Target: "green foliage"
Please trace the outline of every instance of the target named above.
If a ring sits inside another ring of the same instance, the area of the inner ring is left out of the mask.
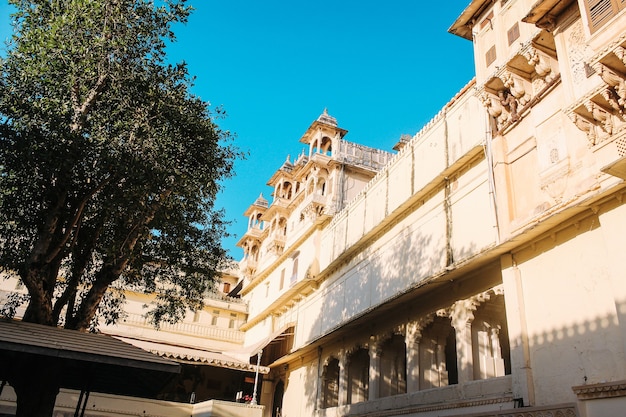
[[[190,92],[192,81],[184,64],[166,64],[165,42],[175,40],[171,25],[185,22],[191,10],[183,0],[159,1],[160,7],[143,0],[10,0],[18,11],[14,16],[15,32],[6,58],[0,63],[0,266],[17,273],[29,292],[29,301],[24,320],[51,325],[63,322],[67,328],[87,330],[100,304],[109,306],[104,317],[114,322],[119,306],[110,287],[158,293],[154,322],[177,319],[186,308],[198,308],[226,257],[220,243],[226,233],[223,213],[213,206],[222,179],[231,176],[234,161],[242,156],[232,144],[230,133],[221,131],[214,121],[223,115],[222,109],[214,109]]]

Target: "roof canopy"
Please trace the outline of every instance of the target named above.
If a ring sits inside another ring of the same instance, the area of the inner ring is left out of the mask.
[[[57,361],[62,371],[60,377],[61,387],[65,388],[139,397],[154,397],[171,377],[180,372],[179,364],[108,336],[100,334],[92,334],[12,320],[0,320],[0,363],[15,365],[0,367],[0,380],[7,380],[11,370],[25,369],[27,364],[35,357],[47,358],[51,361]]]

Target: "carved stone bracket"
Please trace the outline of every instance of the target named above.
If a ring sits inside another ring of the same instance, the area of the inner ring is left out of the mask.
[[[593,101],[587,100],[582,103],[596,123],[606,134],[611,135],[613,132],[613,125],[611,117],[609,112],[604,109],[599,105]]]
[[[423,329],[434,321],[435,315],[434,313],[430,313],[425,316],[413,321],[409,322],[406,327],[406,338],[407,342],[411,343],[418,342],[421,338]]]
[[[479,98],[485,108],[494,121],[498,130],[510,119],[510,115],[508,111],[506,111],[499,97],[485,91],[479,95]]]
[[[626,122],[624,108],[618,101],[617,94],[613,88],[605,85],[599,87],[571,106],[566,111],[566,113],[572,121],[580,130],[586,134],[589,142],[589,146],[592,147],[604,142],[619,131],[626,127]]]
[[[314,221],[320,216],[325,213],[324,212],[325,206],[322,204],[312,202],[303,209],[303,213],[309,220]]]
[[[548,55],[536,48],[531,45],[524,51],[523,56],[527,59],[529,64],[534,67],[536,74],[546,83],[550,82],[556,77],[550,65],[550,59],[551,59]]]
[[[283,253],[285,244],[283,239],[276,239],[272,240],[268,246],[268,252],[272,253],[276,255],[280,255]]]
[[[602,79],[607,86],[605,98],[609,101],[613,108],[623,114],[626,101],[626,75],[616,72],[601,62],[597,62],[593,67],[596,72]]]
[[[529,93],[526,90],[523,80],[519,77],[508,71],[503,71],[499,78],[501,78],[504,86],[508,89],[510,93],[518,102],[520,106],[523,106],[529,102],[531,97]]]

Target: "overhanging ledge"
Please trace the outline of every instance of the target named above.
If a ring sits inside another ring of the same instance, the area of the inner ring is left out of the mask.
[[[61,370],[59,379],[63,388],[141,397],[151,397],[157,394],[172,376],[180,372],[180,364],[161,357],[106,335],[85,333],[54,327],[5,319],[0,321],[0,363],[13,365],[0,367],[0,380],[8,380],[11,373],[27,367],[29,361],[37,357],[56,362]]]

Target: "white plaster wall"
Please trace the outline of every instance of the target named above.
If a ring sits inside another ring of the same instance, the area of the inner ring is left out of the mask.
[[[581,402],[582,416],[587,417],[623,416],[626,409],[626,397],[620,397],[616,398],[605,398],[601,400],[590,400]]]
[[[483,143],[487,136],[487,115],[484,107],[474,95],[467,94],[459,98],[458,102],[447,110],[447,129],[449,161],[454,162],[462,157],[475,146]]]
[[[444,191],[440,190],[426,199],[391,228],[371,241],[369,245],[349,259],[347,268],[336,270],[309,299],[302,303],[297,327],[308,336],[296,339],[303,342],[312,340],[360,314],[396,296],[425,278],[440,272],[445,266],[447,217],[444,208]],[[330,226],[322,232],[320,265],[323,270],[342,253],[356,243],[367,233],[380,224],[386,216],[411,196],[411,175],[417,185],[414,192],[430,182],[446,168],[446,139],[452,147],[455,160],[462,157],[479,143],[485,133],[484,124],[486,119],[478,101],[471,94],[465,94],[444,114],[438,115],[372,182],[348,208],[334,219]],[[456,258],[468,257],[495,243],[496,237],[494,211],[491,205],[486,161],[464,170],[454,178],[451,191],[453,244]],[[444,117],[448,117],[455,122],[449,128],[445,126]]]
[[[374,242],[373,246],[353,260],[353,266],[323,283],[319,290],[302,303],[297,329],[308,335],[303,339],[297,338],[298,343],[309,341],[327,332],[341,323],[350,319],[402,292],[410,286],[442,269],[445,265],[445,216],[442,203],[443,193],[440,193]]]
[[[615,305],[614,292],[607,265],[611,262],[606,256],[607,250],[595,217],[578,225],[587,232],[572,236],[575,225],[569,230],[548,238],[535,246],[527,249],[532,257],[518,264],[521,274],[522,290],[527,306],[526,311],[530,344],[531,361],[537,405],[551,404],[576,400],[570,386],[624,379],[626,375],[624,368],[624,357]]]
[[[390,165],[388,173],[388,182],[389,186],[388,193],[387,211],[390,213],[392,212],[407,200],[408,200],[412,193],[412,182],[411,178],[412,174],[412,159],[409,157],[399,157]]]
[[[455,262],[466,258],[493,244],[497,238],[496,222],[493,204],[491,200],[489,185],[487,179],[487,171],[486,162],[483,161],[457,180],[455,185],[456,189],[451,195],[453,237],[452,241],[453,255]]]
[[[290,367],[287,374],[283,404],[281,417],[289,417],[312,416],[316,414],[315,410],[317,394],[317,364],[313,361],[301,363],[298,367]]]
[[[369,231],[378,225],[386,217],[387,193],[387,176],[385,171],[377,177],[378,181],[374,181],[364,190],[364,198],[360,204],[364,206],[365,215],[363,220],[364,222],[364,230]],[[348,244],[355,243],[361,236],[349,234],[348,237]]]
[[[446,156],[445,135],[446,128],[444,123],[440,119],[436,119],[427,127],[427,131],[420,136],[414,144],[412,149],[414,160],[414,190],[417,191],[421,189],[430,182],[446,168]],[[407,155],[410,150],[407,149]]]
[[[531,0],[517,0],[504,3],[496,2],[493,7],[487,8],[477,20],[473,30],[477,40],[474,47],[477,78],[479,83],[485,82],[491,74],[495,72],[497,66],[502,66],[511,56],[511,49],[516,48],[519,44],[529,40],[538,30],[534,25],[525,23],[521,21],[535,1]],[[508,44],[507,32],[515,22],[519,22],[520,37],[511,45]],[[497,58],[490,66],[486,68],[486,52],[493,44],[496,48]],[[494,11],[492,17],[482,25],[490,11]]]
[[[626,233],[626,205],[621,205],[613,209],[599,214],[600,221],[602,225],[601,231],[604,239],[608,259],[613,261],[607,263],[607,267],[611,277],[611,287],[619,320],[620,331],[623,349],[626,353],[626,284],[626,270],[622,262],[623,256],[623,244]]]

